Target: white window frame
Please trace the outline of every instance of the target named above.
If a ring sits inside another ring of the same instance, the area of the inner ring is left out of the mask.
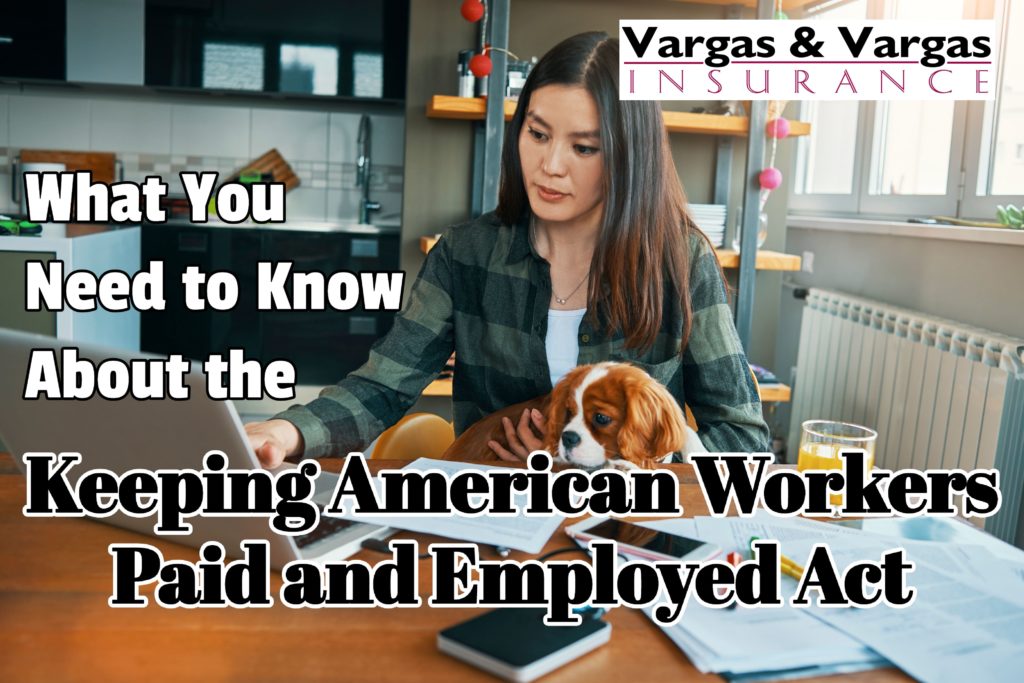
[[[996,205],[1024,203],[1024,195],[978,195],[977,189],[982,167],[982,144],[987,136],[987,125],[996,130],[999,99],[990,101],[956,101],[954,107],[946,190],[942,195],[892,195],[871,193],[871,175],[879,155],[880,137],[875,135],[876,121],[884,102],[862,101],[858,103],[856,142],[854,154],[851,190],[849,194],[800,193],[792,192],[789,199],[789,211],[794,214],[828,216],[856,216],[862,218],[894,218],[944,216],[995,221]],[[999,19],[1002,34],[996,42],[1000,70],[992,84],[1001,83],[1002,71],[1005,67],[1003,53],[1009,4],[1008,0],[982,0],[976,3],[965,3],[965,18],[982,18],[990,15]],[[887,16],[888,3],[884,0],[867,0],[867,14],[869,18]]]

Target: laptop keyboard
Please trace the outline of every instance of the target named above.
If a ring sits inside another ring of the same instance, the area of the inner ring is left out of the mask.
[[[356,522],[335,517],[321,516],[317,527],[303,535],[294,537],[296,544],[299,548],[304,548],[337,532],[348,528],[356,524]]]

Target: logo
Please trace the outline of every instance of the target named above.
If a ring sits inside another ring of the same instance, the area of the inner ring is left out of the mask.
[[[816,21],[756,20],[691,21],[687,20],[621,20],[620,25],[620,99],[663,100],[748,100],[752,99],[825,100],[994,100],[996,72],[995,22],[986,20],[944,21],[868,21],[843,23]]]

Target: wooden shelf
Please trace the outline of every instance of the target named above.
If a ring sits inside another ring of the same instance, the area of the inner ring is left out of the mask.
[[[759,250],[757,256],[756,269],[768,271],[799,271],[801,267],[801,257],[773,251]],[[739,264],[739,253],[730,249],[716,249],[716,253],[723,268],[737,268]],[[429,252],[437,242],[438,238],[434,236],[420,236],[420,248],[423,253]]]
[[[678,0],[676,1],[696,4],[717,5],[721,6],[738,5],[750,8],[754,8],[757,4],[757,0]],[[815,2],[820,2],[820,0],[782,0],[782,4],[783,10],[787,12],[798,9]]]
[[[781,384],[763,386],[759,388],[761,402],[789,402],[791,395],[791,390],[789,386]],[[432,382],[423,392],[422,396],[441,397],[450,397],[452,394],[452,379],[439,379]]]
[[[758,250],[756,264],[756,270],[777,271],[799,271],[801,267],[801,257],[784,253],[765,250]],[[739,253],[731,249],[716,249],[716,253],[722,267],[727,269],[740,267]]]
[[[791,398],[791,388],[784,384],[775,384],[771,385],[765,385],[759,387],[760,398],[763,403],[770,402],[789,402]]]
[[[666,111],[662,113],[669,133],[688,133],[717,135],[746,136],[749,128],[748,117],[727,116],[681,112]],[[484,118],[486,106],[484,98],[465,98],[442,95],[433,95],[427,106],[427,114],[428,118],[463,120],[480,120]],[[805,122],[791,121],[790,136],[801,136],[810,134],[810,124]],[[516,101],[506,100],[504,106],[506,120],[510,119],[515,110]]]
[[[467,98],[454,96],[440,95],[433,95],[427,106],[427,118],[463,120],[484,120],[486,108],[486,100],[482,97]],[[505,121],[511,119],[517,104],[515,100],[505,100],[504,105]]]

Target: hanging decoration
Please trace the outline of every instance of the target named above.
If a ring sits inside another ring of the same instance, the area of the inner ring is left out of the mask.
[[[474,23],[478,21],[483,17],[485,8],[482,0],[464,0],[461,7],[460,11],[463,18],[470,23]]]
[[[491,73],[493,66],[491,58],[487,53],[490,47],[486,45],[481,53],[473,56],[470,60],[469,67],[474,76],[478,78],[482,78],[487,76]]]
[[[768,120],[765,127],[765,136],[771,140],[770,154],[768,164],[759,174],[758,179],[761,190],[759,200],[760,211],[763,212],[770,192],[780,187],[783,181],[783,176],[780,170],[775,167],[775,163],[778,140],[788,137],[791,129],[789,121],[782,115],[787,103],[783,101],[771,101],[768,105]],[[784,20],[789,18],[782,10],[782,0],[776,0],[774,18],[778,20]]]

